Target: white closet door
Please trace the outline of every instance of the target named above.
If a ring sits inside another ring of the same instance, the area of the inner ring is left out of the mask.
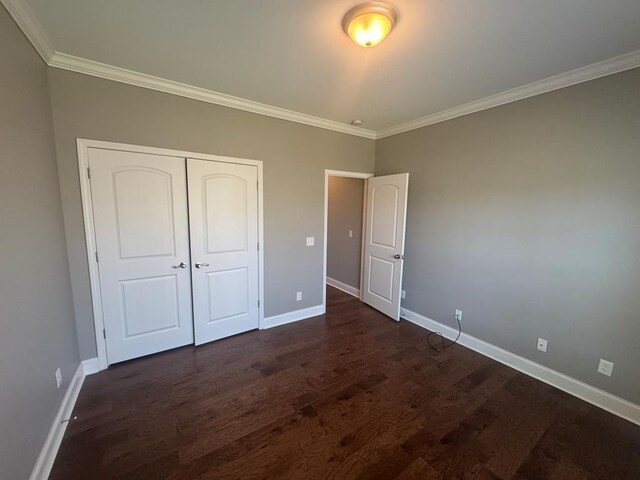
[[[92,148],[89,152],[89,160],[94,218],[108,362],[114,363],[192,343],[193,335],[189,265],[188,221],[185,160],[181,158]]]
[[[361,300],[398,321],[399,320],[403,262],[408,184],[408,173],[370,178],[367,182],[364,262],[364,291]]]
[[[258,229],[257,167],[237,164],[187,159],[189,194],[189,210],[192,260],[193,264],[192,273],[194,320],[196,345],[212,341],[259,327],[258,258]]]

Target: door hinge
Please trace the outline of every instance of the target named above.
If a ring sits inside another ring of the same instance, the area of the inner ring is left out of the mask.
[[[98,253],[99,252],[95,251],[95,255],[96,263],[100,262],[99,261]]]
[[[103,338],[106,339],[106,331],[104,328],[102,332],[103,334]]]
[[[260,300],[258,300],[257,304],[258,302],[258,308],[260,308]]]
[[[260,249],[260,245],[258,241],[257,243],[257,249],[259,252]]]
[[[259,181],[257,181],[256,184],[258,191],[259,189]]]
[[[91,179],[90,170],[89,166],[88,168],[87,166],[87,176],[90,180]]]

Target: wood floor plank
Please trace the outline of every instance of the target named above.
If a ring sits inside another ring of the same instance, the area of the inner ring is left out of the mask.
[[[461,479],[640,479],[640,428],[459,345],[440,353],[428,348],[425,330],[407,322],[394,322],[351,296],[328,286],[326,315],[267,330],[250,332],[198,347],[185,347],[117,365],[86,379],[51,473],[51,479],[170,479],[174,480],[239,479]]]

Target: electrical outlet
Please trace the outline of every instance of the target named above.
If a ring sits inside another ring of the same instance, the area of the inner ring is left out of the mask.
[[[315,242],[315,237],[306,237],[306,246],[314,246]]]
[[[350,229],[348,233],[349,237],[349,238],[353,238],[353,231],[351,230]]]
[[[406,292],[405,290],[401,290],[401,298],[404,299],[406,298]]]
[[[296,301],[301,301],[302,299],[302,292],[296,292]]]
[[[547,352],[547,340],[540,338],[538,338],[537,343],[537,349],[544,352]]]
[[[455,319],[459,321],[462,321],[462,310],[456,309],[455,312]]]
[[[611,377],[614,365],[614,363],[603,359],[600,359],[599,364],[597,371],[602,374]]]
[[[59,389],[62,383],[62,376],[60,368],[57,368],[56,372],[55,370],[55,376],[57,387]]]

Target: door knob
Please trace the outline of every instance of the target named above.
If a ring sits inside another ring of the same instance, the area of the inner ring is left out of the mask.
[[[203,267],[208,267],[210,263],[198,262],[196,263],[195,264],[195,268],[199,269]]]
[[[184,269],[188,266],[187,265],[185,262],[181,262],[181,263],[177,265],[173,265],[172,268],[175,269]]]
[[[404,255],[399,254],[395,254],[393,258],[396,259],[404,259]]]

